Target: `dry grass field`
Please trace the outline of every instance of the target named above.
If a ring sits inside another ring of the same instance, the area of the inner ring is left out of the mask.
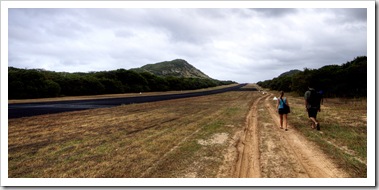
[[[245,127],[245,118],[251,103],[259,94],[248,91],[236,91],[221,94],[191,98],[150,103],[127,105],[117,107],[39,116],[9,120],[9,177],[134,177],[216,177],[223,164],[225,152],[229,146],[228,142],[237,131]]]
[[[288,95],[291,111],[289,115],[289,131],[280,130],[277,125],[277,116],[274,110],[275,103],[272,99],[277,92],[270,92],[264,96],[260,91],[235,91],[213,95],[141,104],[134,104],[115,107],[13,119],[9,119],[8,134],[8,175],[12,178],[76,177],[81,178],[95,177],[106,178],[186,178],[235,177],[236,165],[241,159],[241,146],[247,145],[254,136],[243,135],[250,132],[249,121],[253,122],[258,136],[259,148],[260,177],[276,178],[329,176],[334,177],[367,177],[367,121],[366,100],[358,100],[326,99],[318,116],[321,124],[321,131],[312,130],[309,125],[302,97]],[[308,144],[317,151],[310,152],[310,157],[321,152],[323,160],[315,163],[331,163],[312,173],[306,168],[301,156],[304,152],[295,152],[301,144]],[[331,164],[344,172],[322,175],[316,171],[327,170]],[[294,139],[303,141],[299,146],[293,143]],[[256,86],[248,85],[248,89]]]

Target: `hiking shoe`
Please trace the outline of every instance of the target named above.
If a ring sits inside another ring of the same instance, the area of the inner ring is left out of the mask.
[[[317,130],[320,130],[320,124],[318,122],[316,125]]]

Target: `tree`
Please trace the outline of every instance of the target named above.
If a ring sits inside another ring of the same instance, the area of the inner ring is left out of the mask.
[[[112,94],[123,93],[124,91],[123,86],[121,82],[117,80],[105,78],[101,78],[100,81],[100,82],[104,87],[104,94]]]
[[[310,87],[314,87],[318,90],[324,90],[324,97],[362,97],[367,96],[367,56],[362,56],[354,59],[354,60],[341,65],[329,65],[322,67],[319,69],[311,69],[305,68],[303,72],[298,72],[289,77],[280,76],[269,80],[257,82],[257,84],[265,88],[269,88],[273,90],[281,90],[285,91],[289,90],[295,92],[300,95],[303,95],[306,90]]]
[[[60,85],[56,82],[52,80],[45,80],[46,93],[45,94],[46,97],[56,97],[60,95],[61,89]]]
[[[161,77],[148,72],[137,72],[133,70],[117,69],[119,70],[84,73],[80,72],[74,73],[60,72],[60,73],[38,69],[20,69],[12,67],[8,67],[9,93],[9,98],[12,99],[37,98],[47,97],[68,96],[89,95],[132,92],[161,91],[176,90],[185,90],[203,88],[234,83],[233,81],[221,81],[205,78],[186,78],[170,76],[168,77]]]

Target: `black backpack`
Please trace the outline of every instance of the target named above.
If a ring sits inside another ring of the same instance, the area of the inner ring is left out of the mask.
[[[310,95],[308,99],[309,100],[307,100],[310,105],[310,107],[320,108],[318,107],[320,107],[321,95],[313,89],[310,90]]]

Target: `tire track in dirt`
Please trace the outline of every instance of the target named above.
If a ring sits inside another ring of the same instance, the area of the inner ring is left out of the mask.
[[[349,177],[346,173],[337,167],[320,149],[310,142],[298,132],[288,123],[288,131],[281,133],[281,135],[284,140],[285,145],[295,156],[296,162],[300,164],[306,172],[306,174],[311,178],[334,178]],[[270,102],[273,95],[271,94],[270,96],[266,96],[265,102],[265,106],[268,110],[273,120],[277,126],[280,126],[278,114],[276,112],[274,107]]]
[[[234,177],[245,178],[257,178],[261,177],[260,164],[259,142],[258,119],[257,121],[258,115],[258,111],[257,107],[263,98],[267,97],[269,95],[264,95],[255,100],[252,105],[246,118],[246,127],[244,131],[244,134],[237,144],[238,157],[234,172]]]

